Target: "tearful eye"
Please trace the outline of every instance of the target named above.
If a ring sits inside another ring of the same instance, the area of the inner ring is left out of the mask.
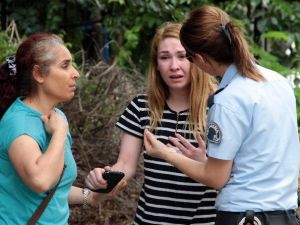
[[[171,58],[168,56],[160,56],[159,58],[163,60],[166,59]]]
[[[186,55],[180,55],[179,58],[182,59],[186,59]]]

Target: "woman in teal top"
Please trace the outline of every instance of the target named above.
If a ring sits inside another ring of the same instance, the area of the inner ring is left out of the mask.
[[[58,181],[62,173],[64,165],[66,165],[61,181],[54,195],[36,224],[45,225],[49,224],[64,225],[68,223],[69,211],[68,203],[73,204],[94,204],[103,199],[102,195],[80,188],[72,186],[77,174],[75,162],[71,150],[72,142],[66,117],[55,105],[70,100],[74,95],[79,74],[72,65],[72,57],[62,40],[56,35],[49,33],[37,33],[30,36],[20,44],[15,57],[8,57],[6,62],[0,68],[0,189],[0,225],[23,225],[27,223],[39,205]]]

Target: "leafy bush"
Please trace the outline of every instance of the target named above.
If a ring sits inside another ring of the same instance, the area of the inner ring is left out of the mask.
[[[0,31],[0,58],[1,62],[5,61],[5,60],[8,55],[12,55],[15,54],[15,53],[18,43],[13,40],[15,39],[10,39],[5,31]]]
[[[115,127],[115,122],[123,111],[133,96],[144,91],[144,81],[138,72],[133,70],[127,71],[118,69],[115,65],[110,66],[100,61],[98,64],[90,68],[88,72],[82,75],[78,83],[78,89],[75,96],[71,102],[67,103],[62,106],[63,111],[68,115],[73,141],[73,152],[78,168],[78,177],[75,183],[79,186],[83,185],[84,179],[90,170],[96,167],[102,167],[114,164],[118,158],[120,135],[120,130]],[[104,202],[96,208],[91,207],[87,210],[83,210],[81,206],[71,206],[70,224],[74,225],[89,224],[109,224],[128,225],[132,223],[143,178],[142,168],[143,168],[142,160],[140,160],[135,179],[131,179],[126,189],[115,198]]]

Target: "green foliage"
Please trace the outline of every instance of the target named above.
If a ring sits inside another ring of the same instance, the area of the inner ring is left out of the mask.
[[[6,33],[1,31],[0,34],[0,61],[1,63],[5,61],[6,57],[9,55],[15,54],[16,49],[17,47],[17,43],[9,39],[9,38]]]
[[[292,60],[299,57],[300,53],[300,48],[292,48],[293,45],[298,46],[300,45],[300,32],[294,29],[300,25],[300,2],[296,1],[274,0],[256,0],[252,1],[240,0],[234,0],[227,4],[223,2],[223,6],[230,15],[244,21],[245,27],[250,38],[250,43],[254,43],[259,45],[266,51],[277,57],[279,62],[283,65],[289,68],[295,68],[299,67],[299,61]],[[287,49],[289,48],[290,54],[285,54]]]
[[[286,74],[291,70],[279,63],[278,58],[271,54],[267,52],[262,48],[257,45],[252,45],[251,49],[255,56],[259,64],[265,67],[276,71],[282,74]]]
[[[16,21],[17,26],[20,34],[24,36],[28,35],[35,32],[44,31],[48,31],[56,33],[62,35],[67,42],[72,42],[75,51],[80,50],[82,45],[83,33],[80,26],[69,25],[69,23],[80,23],[80,18],[78,18],[79,11],[80,9],[78,4],[81,4],[76,0],[55,0],[47,1],[33,0],[28,1],[7,1],[6,6],[8,13],[7,18],[8,22],[13,20]]]
[[[141,71],[145,71],[147,65],[149,53],[149,48],[150,42],[157,27],[164,22],[169,21],[182,21],[189,10],[199,4],[198,1],[186,0],[147,0],[143,1],[139,0],[129,0],[125,2],[121,1],[105,1],[101,1],[102,4],[96,4],[99,10],[103,10],[103,5],[105,5],[107,10],[111,16],[103,17],[103,25],[108,29],[111,38],[117,41],[119,48],[114,50],[112,53],[117,59],[119,65],[125,67],[137,66]],[[202,3],[208,2],[210,1],[202,1]]]
[[[147,67],[148,62],[150,42],[157,27],[165,21],[182,21],[191,9],[203,5],[216,5],[223,9],[236,21],[243,26],[246,32],[246,37],[252,49],[260,64],[277,71],[284,75],[291,74],[300,68],[300,30],[296,30],[300,23],[300,2],[291,0],[234,0],[228,1],[206,0],[107,0],[63,0],[41,1],[34,0],[18,1],[7,0],[6,5],[9,21],[14,19],[17,23],[19,31],[23,35],[42,30],[52,31],[63,35],[65,41],[72,44],[71,48],[72,52],[76,52],[76,60],[87,56],[89,51],[88,47],[94,43],[96,54],[100,54],[103,43],[101,39],[103,35],[99,28],[95,29],[95,24],[104,27],[108,30],[110,40],[107,44],[110,48],[110,55],[112,59],[117,61],[118,65],[122,67],[136,68],[144,73]],[[88,36],[88,46],[83,44]],[[96,32],[100,38],[96,39],[94,35]],[[299,96],[298,91],[294,90]],[[96,57],[96,61],[100,59]]]
[[[280,40],[287,41],[288,39],[288,35],[282,32],[278,31],[268,31],[270,32],[263,33],[261,36],[261,38],[266,39],[271,39]]]
[[[48,10],[47,11],[45,25],[46,29],[53,31],[57,31],[60,26],[63,19],[62,12],[65,6],[65,3],[59,0],[53,0],[49,2],[47,6]]]

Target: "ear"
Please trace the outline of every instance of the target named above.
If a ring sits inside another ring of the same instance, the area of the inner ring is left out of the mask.
[[[196,53],[194,57],[199,63],[204,64],[207,62],[207,59],[201,55],[197,53]]]
[[[34,65],[32,71],[33,78],[36,82],[40,84],[43,83],[45,78],[41,71],[40,67],[38,65]]]

